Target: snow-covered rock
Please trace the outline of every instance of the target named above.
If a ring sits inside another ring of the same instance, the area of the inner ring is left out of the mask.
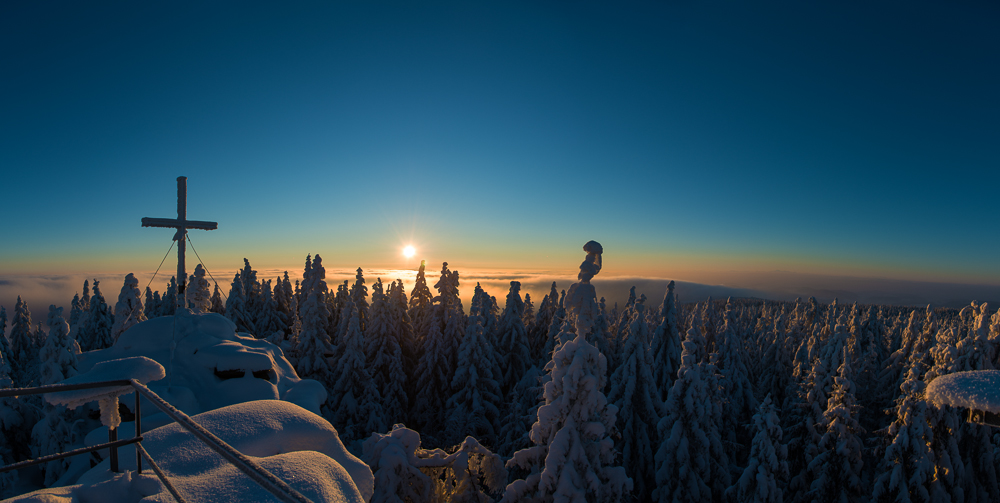
[[[176,407],[190,415],[238,403],[256,400],[277,399],[289,401],[318,414],[327,393],[320,383],[307,379],[300,379],[279,348],[266,341],[236,332],[236,326],[223,316],[213,313],[199,314],[182,308],[175,315],[158,317],[138,324],[124,332],[111,348],[83,353],[79,358],[79,373],[86,373],[102,362],[143,355],[162,365],[166,371],[165,378],[149,383],[149,388]],[[150,404],[143,404],[143,418],[160,412]],[[133,400],[122,396],[122,403],[131,409]]]

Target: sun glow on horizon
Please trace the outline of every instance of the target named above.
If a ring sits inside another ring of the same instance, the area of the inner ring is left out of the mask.
[[[402,252],[404,256],[408,258],[412,258],[415,254],[416,252],[415,248],[411,245],[407,245],[409,246],[404,247]]]

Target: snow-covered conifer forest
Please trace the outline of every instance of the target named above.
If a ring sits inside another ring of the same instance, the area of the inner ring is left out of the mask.
[[[327,396],[318,409],[350,451],[370,466],[376,482],[372,502],[473,501],[840,502],[1000,502],[1000,431],[966,421],[963,411],[925,402],[923,391],[936,377],[960,371],[1000,368],[1000,315],[975,302],[960,310],[890,306],[736,299],[678,303],[671,283],[667,292],[635,292],[624,305],[607,305],[584,273],[568,294],[557,284],[536,304],[521,295],[519,282],[500,293],[460,282],[459,272],[444,262],[438,283],[428,286],[423,264],[410,293],[394,278],[366,278],[360,267],[354,281],[328,286],[321,256],[307,256],[301,282],[288,277],[261,279],[248,261],[224,288],[212,287],[200,265],[189,280],[185,298],[191,310],[220,313],[242,331],[279,347],[299,377],[320,382]],[[116,300],[110,285],[84,283],[66,318],[58,307],[48,308],[45,331],[21,298],[11,311],[0,310],[0,387],[24,387],[55,383],[76,373],[77,355],[111,346],[123,333],[147,320],[176,314],[177,283],[173,278],[163,291],[141,290],[129,273]],[[5,464],[78,447],[96,423],[93,415],[27,397],[0,400],[0,456]],[[37,472],[0,476],[4,496],[67,480],[68,462],[49,462]],[[458,291],[474,292],[464,306]]]

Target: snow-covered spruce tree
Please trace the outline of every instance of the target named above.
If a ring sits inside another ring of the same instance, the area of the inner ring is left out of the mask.
[[[382,410],[387,424],[394,424],[405,419],[404,415],[408,408],[408,399],[405,388],[406,378],[402,364],[402,354],[396,325],[391,318],[392,314],[387,297],[383,292],[383,285],[380,278],[373,284],[372,303],[369,313],[370,317],[367,331],[364,338],[364,352],[366,356],[367,366],[381,397]]]
[[[243,283],[243,292],[245,299],[245,311],[247,315],[248,322],[253,328],[252,333],[256,334],[259,329],[257,322],[260,316],[261,304],[261,284],[257,278],[257,271],[253,270],[248,258],[244,258],[244,267],[241,272],[240,276]]]
[[[564,341],[560,339],[563,333],[563,328],[566,324],[566,310],[563,301],[565,297],[565,292],[564,290],[559,302],[555,304],[555,309],[554,313],[550,319],[550,323],[548,327],[545,343],[542,354],[543,356],[539,363],[544,369],[545,363],[550,362],[553,353]],[[564,333],[568,340],[575,336],[574,328],[569,323],[569,330]]]
[[[909,369],[902,387],[903,394],[898,407],[896,419],[887,431],[893,442],[886,448],[882,464],[882,472],[875,481],[872,502],[879,503],[909,502],[928,503],[939,501],[950,501],[936,475],[936,459],[932,447],[934,439],[933,431],[929,422],[927,402],[922,397],[926,384],[919,380],[922,373],[920,363]]]
[[[411,292],[409,300],[409,315],[412,324],[416,340],[419,346],[429,329],[429,324],[433,314],[432,310],[433,296],[427,285],[425,273],[426,262],[422,260],[418,270],[415,283],[414,288]]]
[[[266,338],[280,347],[286,336],[288,329],[285,314],[279,310],[273,296],[271,285],[271,280],[268,280],[261,285],[261,293],[259,304],[258,318],[255,325],[258,333],[254,335],[260,338]]]
[[[116,341],[121,334],[129,328],[141,322],[146,320],[143,309],[141,297],[141,292],[138,288],[138,281],[131,272],[124,278],[124,283],[118,298],[114,311],[114,319],[111,334],[112,340]]]
[[[648,500],[655,485],[655,465],[654,450],[657,439],[657,424],[665,414],[663,402],[659,395],[659,389],[653,375],[653,361],[647,342],[648,327],[645,320],[645,306],[637,303],[634,307],[634,315],[628,337],[623,343],[620,365],[612,375],[608,400],[618,408],[617,426],[622,438],[621,449],[623,467],[634,482],[633,496],[640,501]]]
[[[659,423],[657,427],[660,444],[655,456],[656,478],[656,488],[652,493],[653,500],[662,503],[672,503],[720,501],[721,492],[715,488],[723,481],[728,488],[729,477],[728,466],[719,462],[719,453],[723,451],[722,442],[714,418],[714,398],[709,386],[710,380],[706,373],[714,372],[714,368],[702,362],[706,351],[706,342],[701,332],[701,312],[693,313],[691,325],[682,344],[681,365],[665,404],[666,415]]]
[[[373,432],[384,431],[388,428],[382,411],[380,394],[366,366],[363,348],[363,334],[360,328],[359,312],[352,302],[349,306],[349,319],[347,331],[342,342],[343,349],[336,372],[337,380],[332,386],[329,407],[325,412],[340,434],[341,439],[349,446],[356,441],[368,438]]]
[[[76,344],[69,336],[69,325],[62,316],[63,308],[52,305],[49,309],[48,320],[49,331],[45,344],[40,353],[40,384],[45,385],[55,384],[66,378],[76,375],[77,360],[75,350]],[[35,425],[32,431],[32,456],[37,457],[66,451],[74,441],[71,433],[74,414],[63,406],[53,406],[47,403],[44,408],[42,420]],[[45,485],[50,486],[65,473],[72,459],[63,459],[46,463],[43,469],[45,473]]]
[[[739,503],[780,503],[784,501],[782,488],[789,475],[787,461],[787,448],[782,443],[782,432],[778,415],[770,399],[770,395],[766,395],[753,419],[755,434],[751,447],[747,466],[736,483],[727,493]]]
[[[811,500],[818,503],[851,503],[861,500],[862,492],[861,470],[863,465],[861,440],[859,436],[862,432],[860,425],[856,419],[856,404],[850,366],[845,347],[841,365],[838,369],[833,388],[824,416],[824,433],[820,442],[817,456],[810,462],[808,469],[812,475],[812,481],[808,495]]]
[[[449,271],[447,262],[443,262],[441,275],[435,287],[440,294],[434,300],[441,308],[438,314],[441,316],[442,330],[447,365],[446,369],[449,383],[453,377],[458,357],[459,346],[464,335],[466,323],[463,308],[458,295],[459,279],[459,271]]]
[[[367,300],[368,294],[368,290],[363,275],[363,270],[359,267],[357,270],[356,280],[350,291],[352,301],[358,313],[359,319],[359,326],[363,333],[367,328],[367,323],[369,315],[369,305]]]
[[[468,318],[468,326],[460,346],[457,368],[451,384],[453,392],[447,403],[448,417],[446,429],[449,436],[449,444],[457,443],[467,436],[472,436],[489,446],[496,447],[500,415],[499,407],[501,403],[500,386],[493,373],[494,361],[493,346],[488,344],[482,325],[482,318],[477,311],[473,311]]]
[[[71,307],[69,323],[70,327],[70,336],[75,337],[79,330],[79,327],[84,317],[84,312],[79,294],[75,294],[71,302]],[[147,297],[152,297],[148,287],[147,286]]]
[[[154,293],[149,286],[147,286],[144,293],[143,312],[145,318],[150,319],[159,316],[160,307],[159,304],[160,301],[158,292],[155,292],[155,298]],[[77,332],[76,325],[73,320],[73,315],[71,311],[71,318],[70,322],[71,328],[71,334],[75,335]]]
[[[298,338],[296,370],[299,376],[316,380],[323,384],[329,390],[333,384],[335,377],[328,359],[333,353],[333,348],[330,342],[330,338],[324,327],[327,317],[323,287],[310,288],[302,306],[299,310],[302,317],[302,330]],[[311,270],[311,281],[315,284],[321,283],[325,284],[325,270],[322,266],[318,254]]]
[[[632,487],[632,483],[621,466],[612,466],[616,455],[611,437],[614,431],[616,407],[608,403],[602,392],[606,373],[606,360],[595,347],[586,340],[586,335],[592,328],[597,312],[596,294],[590,280],[601,268],[601,246],[591,240],[583,249],[589,254],[581,266],[580,281],[571,287],[566,299],[567,317],[575,324],[577,335],[554,352],[549,371],[551,380],[544,385],[544,404],[538,408],[538,421],[532,426],[531,439],[535,445],[519,451],[508,462],[508,467],[517,466],[530,472],[525,479],[514,481],[507,486],[503,502],[593,501],[609,502],[620,501]]]
[[[422,352],[416,372],[416,395],[411,420],[424,431],[424,435],[434,435],[443,427],[445,406],[451,387],[446,349],[447,345],[442,332],[439,312],[444,308],[439,305],[434,307],[431,321],[428,325],[429,331],[423,339]]]
[[[413,324],[408,311],[407,298],[402,280],[398,278],[389,294],[390,321],[393,325],[393,331],[397,336],[401,352],[401,359],[404,376],[403,385],[408,397],[412,397],[414,393],[413,386],[415,382],[414,374],[419,358],[419,345],[414,333]]]
[[[529,345],[531,341],[530,338],[531,331],[533,330],[533,325],[535,318],[534,306],[529,293],[526,293],[524,299],[524,308],[522,312],[522,321],[529,335]]]
[[[723,316],[722,327],[716,338],[716,347],[720,357],[718,367],[721,376],[720,383],[726,405],[726,412],[723,416],[722,431],[727,432],[726,441],[738,446],[749,447],[750,433],[746,430],[757,407],[756,399],[753,394],[753,388],[750,382],[744,355],[745,350],[742,339],[737,332],[737,316],[731,303],[727,302]],[[737,454],[741,454],[741,449],[732,449]],[[742,462],[742,454],[735,458]]]
[[[501,424],[498,443],[495,451],[505,459],[509,459],[515,452],[531,445],[529,434],[532,426],[537,421],[537,411],[543,399],[543,387],[542,380],[549,378],[543,371],[536,366],[532,366],[526,372],[513,391],[507,404]]]
[[[16,302],[9,335],[11,356],[10,361],[14,372],[12,376],[16,387],[28,387],[35,380],[37,373],[38,350],[33,340],[30,311],[26,303],[18,296]]]
[[[546,348],[548,344],[550,326],[558,308],[558,303],[559,296],[555,282],[552,282],[550,293],[543,297],[534,321],[532,325],[532,331],[529,332],[529,339],[531,347],[532,356],[536,362],[540,362],[540,366],[551,359],[551,350],[546,354]],[[557,326],[561,326],[562,320],[560,320]]]
[[[650,349],[651,353],[653,383],[656,383],[659,399],[665,400],[674,380],[676,379],[681,355],[679,328],[674,293],[674,281],[670,281],[661,309],[662,321],[654,332]]]
[[[533,365],[527,332],[523,324],[522,314],[524,305],[520,296],[520,282],[511,281],[505,308],[500,320],[498,343],[497,348],[502,376],[495,376],[500,378],[503,396],[509,395],[525,373],[528,368]]]
[[[250,320],[250,315],[247,311],[247,299],[244,290],[244,282],[241,277],[241,272],[237,272],[231,284],[231,288],[226,301],[225,309],[225,317],[232,321],[236,326],[238,332],[253,333],[257,331]]]
[[[210,300],[210,312],[225,315],[225,304],[222,298],[221,292],[219,288],[217,282],[214,286],[213,293]]]
[[[194,272],[189,278],[185,293],[187,306],[199,313],[207,313],[211,311],[212,303],[212,299],[209,288],[210,284],[206,276],[206,271],[202,264],[198,264]]]
[[[177,306],[177,284],[176,277],[171,277],[165,292],[162,296],[160,304],[159,303],[161,309],[159,315],[162,316],[171,316],[175,314]],[[96,288],[96,279],[95,281],[95,290]]]
[[[114,316],[107,303],[99,287],[99,282],[95,279],[93,285],[93,294],[90,301],[90,309],[87,326],[88,325],[89,347],[84,347],[81,342],[81,350],[86,351],[111,347],[115,341],[112,335]]]

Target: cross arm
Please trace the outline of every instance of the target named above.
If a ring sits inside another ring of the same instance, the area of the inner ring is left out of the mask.
[[[217,222],[202,221],[184,220],[161,218],[144,217],[142,220],[142,227],[178,228],[182,227],[190,229],[215,230],[218,226]]]

